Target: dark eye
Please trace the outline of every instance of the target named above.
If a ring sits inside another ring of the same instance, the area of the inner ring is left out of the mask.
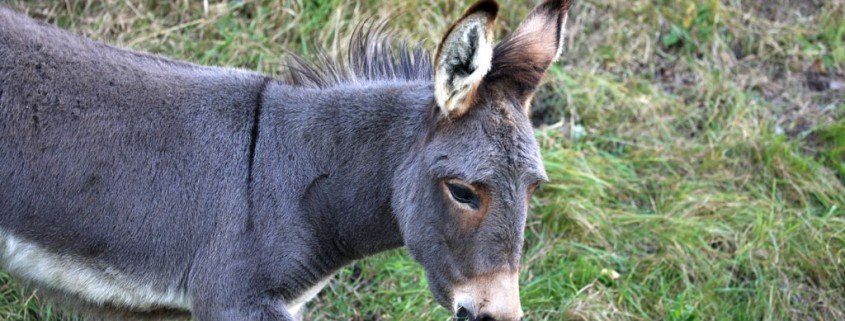
[[[477,194],[476,194],[469,188],[465,186],[457,184],[449,183],[445,183],[453,199],[458,202],[469,206],[473,209],[478,209],[480,205],[480,200]]]

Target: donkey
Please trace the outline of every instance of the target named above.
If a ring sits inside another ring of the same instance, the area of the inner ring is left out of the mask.
[[[422,49],[407,46],[389,47],[389,33],[356,31],[347,60],[315,67],[295,57],[286,77],[275,79],[249,71],[195,65],[98,44],[0,7],[0,245],[2,268],[64,305],[101,319],[193,317],[197,320],[297,320],[305,302],[314,297],[339,269],[360,258],[404,245],[425,270],[434,298],[460,320],[522,320],[518,278],[529,195],[546,176],[528,115],[531,99],[546,71],[561,53],[570,0],[548,0],[537,6],[517,29],[498,44],[493,44],[492,30],[499,6],[492,0],[480,0],[446,31],[433,58]]]

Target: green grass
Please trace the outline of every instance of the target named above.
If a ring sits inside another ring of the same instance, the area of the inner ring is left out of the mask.
[[[738,0],[580,0],[574,5],[564,59],[552,69],[535,103],[535,118],[544,123],[536,132],[551,181],[535,196],[527,230],[521,297],[530,320],[845,320],[845,92],[841,89],[814,90],[807,83],[811,76],[845,83],[845,5],[840,1],[771,1],[761,6]],[[442,31],[469,4],[441,1],[233,1],[204,7],[200,1],[124,1],[11,1],[32,16],[98,40],[199,63],[246,68],[279,75],[286,50],[307,55],[319,45],[335,53],[343,50],[345,35],[364,17],[396,14],[396,29],[433,49]],[[396,250],[365,260],[343,271],[307,310],[307,320],[448,320],[448,312],[433,303],[421,270],[402,250]],[[19,284],[0,273],[0,320],[56,320],[63,316],[41,306],[36,295],[21,292]],[[514,28],[531,6],[529,1],[503,0],[499,34]]]

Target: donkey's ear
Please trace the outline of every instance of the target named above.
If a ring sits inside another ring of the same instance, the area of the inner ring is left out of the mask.
[[[571,0],[545,0],[532,11],[515,31],[495,47],[490,79],[510,81],[507,85],[519,91],[518,93],[530,98],[549,66],[559,58],[563,50],[564,32],[569,10],[571,5]]]
[[[471,6],[463,16],[454,24],[450,28],[442,39],[435,56],[434,85],[435,99],[443,114],[451,118],[459,117],[465,113],[472,104],[476,89],[490,69],[493,49],[492,44],[492,27],[498,11],[498,6],[496,2],[491,0],[481,0]]]

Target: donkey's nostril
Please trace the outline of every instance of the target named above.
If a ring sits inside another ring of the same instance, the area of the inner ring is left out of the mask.
[[[484,314],[480,316],[474,321],[496,321],[496,319],[491,316],[487,314]]]
[[[474,317],[470,311],[464,307],[460,306],[462,307],[459,307],[455,315],[455,321],[473,321]]]

